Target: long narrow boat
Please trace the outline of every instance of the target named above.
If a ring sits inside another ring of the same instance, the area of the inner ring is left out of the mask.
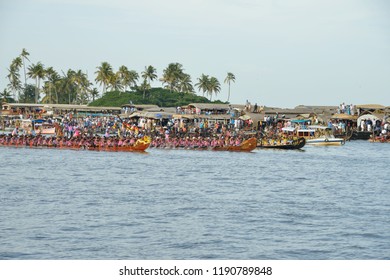
[[[35,145],[31,142],[30,144],[12,144],[8,143],[4,144],[0,144],[0,146],[8,147],[29,148],[54,148],[59,149],[82,150],[98,151],[115,152],[143,152],[149,147],[151,143],[151,139],[145,136],[141,139],[138,139],[133,145],[125,146],[103,146],[105,147],[80,145],[75,144],[69,146],[60,144],[56,145]]]
[[[263,141],[259,141],[259,143],[257,146],[258,148],[267,149],[289,149],[287,150],[299,149],[303,148],[305,146],[306,142],[305,138],[302,137],[295,140],[290,143],[280,143],[276,144],[264,143]]]
[[[236,146],[223,146],[213,147],[212,150],[215,151],[225,151],[244,152],[249,152],[255,149],[257,144],[257,139],[254,137],[248,139],[243,141],[240,145]]]
[[[137,141],[134,145],[130,146],[126,146],[106,147],[93,147],[91,146],[87,147],[88,150],[99,151],[120,152],[143,152],[149,147],[151,143],[150,139],[138,140]]]

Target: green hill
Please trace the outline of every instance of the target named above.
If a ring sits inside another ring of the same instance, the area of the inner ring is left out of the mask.
[[[212,102],[205,97],[199,96],[195,94],[189,93],[184,93],[170,92],[169,90],[160,88],[152,88],[146,93],[145,100],[143,97],[143,92],[139,91],[125,92],[114,91],[105,93],[101,98],[97,99],[89,104],[89,106],[120,106],[124,104],[128,104],[131,102],[134,104],[152,104],[157,105],[161,107],[174,107],[187,105],[190,103],[225,103],[219,100],[217,100]]]

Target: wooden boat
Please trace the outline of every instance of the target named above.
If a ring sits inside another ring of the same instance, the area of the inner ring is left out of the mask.
[[[268,141],[267,142],[269,143],[267,143],[263,141],[259,141],[257,146],[258,148],[269,149],[286,149],[291,150],[296,149],[300,149],[304,147],[306,143],[306,139],[302,137],[290,142],[282,143],[275,143],[273,144]]]
[[[130,146],[102,147],[92,147],[90,146],[86,148],[89,150],[100,151],[119,152],[143,152],[150,146],[151,142],[151,138],[146,136],[141,139],[138,139],[134,145]]]
[[[143,152],[149,147],[151,143],[151,139],[146,136],[141,139],[138,139],[135,144],[131,146],[109,147],[100,147],[96,146],[96,147],[81,145],[81,146],[76,144],[69,146],[60,144],[55,146],[53,145],[42,145],[34,146],[32,142],[28,145],[12,144],[6,143],[8,144],[0,144],[0,146],[10,147],[31,148],[55,148],[59,149],[82,150],[99,151],[116,152]]]
[[[242,142],[241,145],[237,146],[225,146],[213,147],[212,150],[215,151],[225,151],[244,152],[249,152],[255,149],[257,144],[257,139],[254,137],[252,137]]]
[[[368,140],[369,142],[384,143],[390,143],[390,137],[388,136],[376,136],[378,137],[373,137]]]

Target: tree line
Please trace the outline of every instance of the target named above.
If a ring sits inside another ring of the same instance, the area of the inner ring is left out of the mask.
[[[11,102],[36,103],[40,102],[45,103],[70,104],[87,104],[99,96],[100,92],[89,79],[87,73],[80,70],[71,70],[58,72],[52,67],[45,67],[41,62],[31,63],[29,58],[30,54],[26,49],[23,49],[20,55],[13,59],[8,70],[7,78],[9,82],[6,89],[3,90],[0,97],[3,101]],[[191,79],[191,76],[185,72],[181,63],[171,63],[164,69],[160,78],[158,77],[156,68],[150,65],[146,67],[140,74],[134,70],[130,70],[124,65],[120,66],[118,70],[114,71],[113,67],[107,62],[102,62],[96,69],[94,81],[102,88],[103,95],[110,91],[118,91],[123,93],[129,90],[142,92],[145,100],[146,94],[151,88],[151,83],[156,80],[160,81],[165,89],[169,89],[170,92],[195,93],[194,87],[212,100],[214,94],[216,96],[221,90],[221,85],[217,77],[202,74],[194,85]],[[228,103],[230,98],[230,84],[235,81],[235,75],[229,71],[224,81],[228,86]],[[36,83],[32,84],[28,83],[29,79],[33,79]],[[23,76],[21,79],[21,70]]]

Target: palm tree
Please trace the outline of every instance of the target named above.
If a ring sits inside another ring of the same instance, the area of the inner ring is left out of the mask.
[[[191,78],[189,74],[183,74],[179,81],[178,86],[178,88],[180,92],[189,93],[193,93],[194,91],[194,89],[192,83]]]
[[[0,97],[0,101],[5,102],[10,102],[14,99],[11,97],[11,93],[6,89],[4,89],[2,93],[1,91]]]
[[[144,91],[143,92],[143,97],[145,100],[145,95],[146,91],[148,91],[151,87],[149,83],[148,83],[146,79],[145,78],[143,82],[142,82],[140,86],[140,90]]]
[[[60,79],[60,77],[58,73],[52,68],[54,67],[48,67],[46,70],[46,77],[47,81],[45,83],[44,91],[46,92],[46,96],[45,100],[49,102],[47,103],[54,103],[53,100],[52,96],[53,88],[56,98],[55,100],[58,105],[58,99],[57,86]]]
[[[118,75],[120,82],[122,85],[124,91],[126,91],[126,89],[129,84],[129,78],[130,72],[127,67],[123,65],[124,66],[121,66],[116,74]]]
[[[99,92],[97,88],[95,86],[90,92],[90,93],[92,97],[92,101],[95,101],[95,96],[96,98],[99,94]]]
[[[97,74],[95,81],[100,83],[99,84],[99,85],[103,84],[103,94],[106,93],[107,86],[112,80],[112,76],[114,76],[114,74],[112,66],[107,62],[103,62],[102,61],[101,66],[97,67],[98,70],[94,73]]]
[[[9,70],[9,75],[8,73],[7,77],[9,80],[8,88],[13,92],[14,99],[16,100],[17,91],[18,92],[20,92],[21,88],[22,90],[20,79],[19,69],[18,69],[17,65],[13,64],[11,64],[11,66]]]
[[[61,93],[60,98],[61,102],[71,104],[72,100],[74,100],[73,96],[77,95],[77,90],[75,85],[74,80],[75,71],[69,69],[66,74],[63,71],[63,76],[60,81],[59,86],[59,88]]]
[[[230,98],[230,86],[231,82],[235,82],[235,75],[233,73],[229,72],[228,72],[226,77],[224,81],[224,83],[227,83],[229,87],[228,90],[228,97],[227,101],[229,102]]]
[[[147,68],[145,65],[145,72],[144,70],[141,74],[142,78],[144,78],[144,82],[143,84],[148,81],[149,87],[150,89],[151,85],[151,81],[152,81],[157,78],[156,71],[156,70],[153,66],[149,65]],[[142,88],[144,88],[143,97],[145,100],[145,87]]]
[[[128,83],[129,81],[128,85],[131,87],[136,87],[138,79],[139,79],[139,74],[134,70],[130,70],[129,72]]]
[[[145,65],[145,71],[142,72],[141,75],[144,79],[149,81],[149,83],[150,83],[157,78],[156,70],[153,66],[149,65],[147,68]]]
[[[28,76],[35,79],[36,81],[35,101],[35,103],[38,103],[40,87],[40,82],[42,78],[43,80],[45,76],[45,72],[44,65],[40,62],[36,63],[38,64],[32,64],[32,65],[28,67]]]
[[[120,76],[119,77],[118,73],[112,75],[109,81],[109,83],[108,85],[110,89],[114,91],[119,91],[120,93],[123,89],[123,86],[121,82]]]
[[[18,72],[20,68],[23,65],[22,60],[20,57],[16,57],[15,60],[14,58],[11,64],[11,66],[15,67]]]
[[[75,102],[77,102],[84,103],[82,102],[86,100],[85,96],[87,93],[89,86],[90,83],[87,78],[86,74],[81,71],[83,70],[77,70],[72,77],[72,79],[76,87],[76,95],[74,101]]]
[[[163,84],[166,84],[165,88],[169,88],[171,92],[178,89],[177,88],[177,84],[181,76],[184,74],[182,66],[180,63],[170,63],[166,69],[164,69],[162,78],[160,78],[160,82],[161,80]]]
[[[24,70],[25,86],[26,88],[27,82],[26,70],[25,59],[29,61],[28,56],[30,55],[25,48],[23,48],[22,53],[21,52],[20,56],[22,59]]]
[[[198,87],[198,90],[202,91],[203,97],[205,93],[208,92],[209,78],[209,76],[204,74],[203,73],[199,79],[198,77],[198,83],[197,83],[194,85]]]
[[[208,93],[210,96],[210,102],[212,99],[212,95],[214,91],[215,95],[217,95],[220,91],[221,90],[220,83],[217,78],[213,77],[211,77],[209,81],[208,89]]]

